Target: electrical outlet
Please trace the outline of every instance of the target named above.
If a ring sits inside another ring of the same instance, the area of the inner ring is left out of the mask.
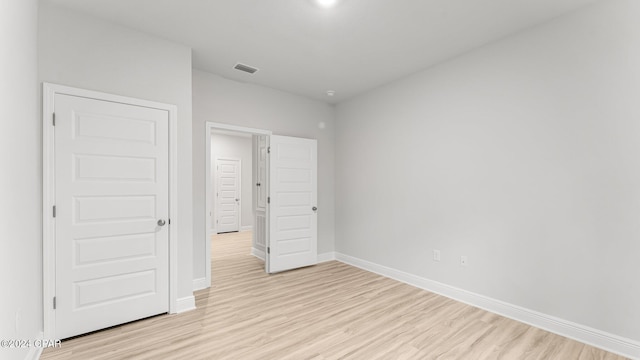
[[[433,250],[433,260],[437,262],[441,261],[441,254],[440,250]]]
[[[466,267],[468,263],[468,257],[466,256],[461,256],[460,260],[460,264],[461,266]]]

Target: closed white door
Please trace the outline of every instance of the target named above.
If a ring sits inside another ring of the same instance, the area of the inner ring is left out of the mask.
[[[269,178],[270,200],[269,198],[270,222],[267,255],[267,272],[272,273],[317,264],[317,140],[279,136],[271,136],[270,141]]]
[[[56,94],[55,99],[55,254],[56,338],[66,338],[158,314],[169,311],[168,206],[168,111],[74,96]]]
[[[240,161],[235,159],[217,159],[216,164],[216,182],[217,186],[216,195],[216,203],[217,233],[234,232],[239,231],[240,225]]]

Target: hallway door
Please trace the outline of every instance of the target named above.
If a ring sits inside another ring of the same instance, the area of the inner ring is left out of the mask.
[[[225,159],[221,158],[216,160],[216,182],[217,186],[216,193],[216,206],[215,210],[216,216],[216,225],[217,233],[236,232],[240,230],[240,188],[241,170],[240,160],[234,159]]]

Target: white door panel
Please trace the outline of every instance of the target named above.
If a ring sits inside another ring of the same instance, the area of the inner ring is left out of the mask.
[[[317,197],[317,140],[277,136],[271,136],[270,169],[270,226],[269,249],[267,271],[271,273],[317,264],[317,213],[316,209]]]
[[[217,194],[216,213],[217,211],[217,232],[219,233],[239,231],[240,225],[240,181],[241,177],[240,170],[241,168],[240,161],[235,159],[216,159]]]
[[[66,95],[56,94],[55,99],[56,125],[55,129],[56,275],[56,336],[60,338],[70,337],[169,311],[168,278],[168,226],[158,226],[158,219],[168,219],[168,111]]]

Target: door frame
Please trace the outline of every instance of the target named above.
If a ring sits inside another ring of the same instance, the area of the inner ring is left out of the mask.
[[[213,190],[211,175],[211,150],[212,144],[211,139],[211,135],[214,130],[228,131],[244,133],[254,135],[262,135],[271,136],[273,131],[267,130],[240,126],[208,121],[205,124],[205,199],[205,228],[203,241],[205,242],[205,283],[198,282],[194,281],[194,291],[210,287],[212,283],[211,272],[211,243],[210,239],[211,233],[211,216],[209,215],[212,211],[210,198],[212,198]]]
[[[56,339],[55,328],[56,317],[52,302],[55,292],[55,271],[56,267],[55,250],[55,223],[52,213],[52,208],[55,204],[55,142],[53,120],[55,94],[61,94],[152,108],[167,111],[169,116],[169,217],[170,221],[169,236],[169,313],[178,313],[178,296],[177,292],[178,278],[178,229],[179,225],[178,210],[178,173],[177,169],[178,159],[177,146],[178,142],[177,133],[177,107],[173,105],[127,97],[44,82],[42,86],[42,126],[43,156],[42,219],[43,225],[42,242],[43,308],[43,328],[44,338]]]
[[[238,196],[240,200],[238,202],[238,231],[242,231],[242,201],[243,197],[242,184],[242,159],[238,158],[222,156],[218,156],[214,159],[216,163],[221,160],[236,161],[238,164]],[[214,185],[213,193],[219,193],[218,171],[216,171],[216,176],[214,180],[213,179]],[[216,208],[212,210],[212,215],[215,215],[216,220],[218,220],[219,212],[217,205],[217,197],[216,199]],[[218,229],[216,225],[215,230],[217,230],[213,233],[218,233]]]

